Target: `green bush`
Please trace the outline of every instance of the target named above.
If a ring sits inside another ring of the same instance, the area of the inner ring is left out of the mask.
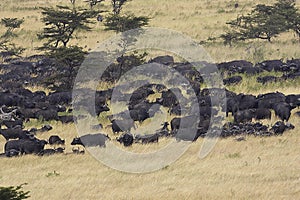
[[[26,184],[26,183],[18,186],[2,187],[0,187],[0,199],[3,200],[18,200],[26,199],[31,196],[27,195],[29,194],[29,191],[25,192],[21,190],[24,184],[25,186]]]
[[[271,43],[271,39],[276,37],[283,32],[287,32],[291,30],[295,32],[299,39],[300,37],[300,14],[298,9],[296,6],[295,0],[277,0],[276,4],[271,5],[259,4],[254,7],[251,12],[245,15],[239,15],[236,19],[226,23],[226,24],[230,25],[230,30],[220,36],[221,39],[223,39],[225,45],[227,44],[231,45],[231,42],[242,41],[253,39],[260,39],[267,40]]]

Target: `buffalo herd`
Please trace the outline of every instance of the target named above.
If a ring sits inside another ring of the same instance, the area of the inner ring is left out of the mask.
[[[215,73],[211,66],[216,66],[225,86],[240,84],[245,76],[256,76],[259,83],[264,84],[272,82],[296,79],[300,74],[300,59],[294,59],[285,61],[279,60],[270,60],[255,64],[242,60],[213,64],[204,62],[194,63],[176,63],[172,56],[158,56],[147,63],[156,63],[175,70],[181,74],[188,82],[191,87],[187,89],[187,84],[179,82],[174,78],[167,81],[172,87],[167,87],[163,84],[152,83],[142,80],[135,80],[104,90],[94,90],[95,98],[92,102],[83,93],[79,105],[88,108],[87,104],[93,103],[95,109],[86,109],[87,113],[95,117],[99,116],[103,112],[107,112],[105,116],[110,123],[106,126],[112,130],[107,133],[101,121],[90,129],[103,130],[95,134],[89,133],[75,138],[69,143],[78,147],[73,149],[73,153],[84,153],[78,145],[85,147],[106,147],[106,141],[117,141],[126,147],[139,144],[157,143],[161,137],[174,138],[178,141],[183,140],[194,141],[201,137],[209,136],[208,132],[217,132],[220,137],[239,136],[247,135],[264,136],[279,135],[295,127],[289,122],[293,110],[300,107],[300,94],[292,94],[286,95],[278,91],[256,95],[232,92],[225,88],[214,87],[203,88],[205,81]],[[13,60],[5,64],[1,64],[0,86],[2,91],[0,93],[0,133],[6,141],[3,156],[11,157],[25,154],[48,155],[64,153],[66,141],[58,135],[51,135],[48,140],[37,139],[37,134],[52,130],[52,126],[46,124],[40,128],[25,129],[27,122],[34,119],[44,122],[55,120],[64,124],[75,123],[82,118],[87,117],[83,114],[75,115],[72,108],[72,90],[51,92],[47,94],[43,91],[30,91],[27,87],[37,85],[54,70],[55,61],[41,56],[37,56],[21,60]],[[105,81],[113,84],[117,81],[128,71],[134,67],[127,63],[133,63],[132,58],[128,57],[129,61],[125,62],[124,57],[108,67],[101,77],[101,81]],[[151,131],[147,134],[133,134],[135,128],[142,126],[147,119],[152,119],[164,108],[171,118],[160,124],[160,128]],[[125,102],[127,107],[124,111],[109,115],[113,92],[117,92],[118,99],[113,101]],[[154,77],[162,80],[165,72],[161,71],[145,72],[148,78]],[[277,122],[273,124],[264,125],[261,120],[275,118]],[[259,75],[277,71],[282,76]],[[128,92],[132,87],[141,83],[144,85],[132,92]],[[46,149],[44,145],[51,145],[55,148]],[[192,93],[196,99],[188,98]],[[299,111],[294,116],[300,116]],[[196,66],[202,66],[197,70]],[[217,126],[221,129],[217,131]]]

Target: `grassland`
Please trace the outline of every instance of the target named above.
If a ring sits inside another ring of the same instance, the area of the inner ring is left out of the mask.
[[[294,130],[288,132],[282,136],[274,137],[247,137],[245,142],[237,142],[232,138],[220,139],[209,156],[201,160],[197,157],[203,138],[191,145],[187,152],[178,160],[169,166],[156,172],[144,174],[132,174],[116,171],[104,165],[88,154],[82,155],[62,155],[46,157],[27,156],[16,158],[1,158],[1,164],[0,181],[2,185],[15,185],[26,182],[25,190],[30,190],[32,199],[298,199],[300,195],[299,182],[300,184],[299,165],[300,160],[299,151],[299,126]],[[40,138],[46,138],[51,134],[61,134],[68,142],[77,134],[73,125],[65,126],[57,123],[53,130],[46,134],[39,135]],[[299,119],[293,117],[291,121],[295,125],[299,124]],[[145,145],[150,149],[156,149],[158,144]],[[140,148],[138,144],[126,150],[131,151],[136,148]],[[70,152],[72,148],[68,145],[65,151]],[[5,143],[2,139],[1,144]]]
[[[226,22],[234,19],[239,15],[248,13],[257,3],[272,3],[276,1],[272,0],[252,1],[239,0],[241,1],[223,0],[212,1],[204,0],[194,0],[184,1],[176,0],[162,1],[152,0],[148,1],[140,0],[132,0],[124,7],[123,12],[131,12],[137,15],[147,16],[151,18],[149,26],[154,27],[161,27],[170,29],[181,32],[189,36],[198,42],[205,41],[209,38],[217,37],[228,28]],[[204,47],[216,62],[227,61],[235,59],[244,59],[256,62],[266,59],[288,59],[299,57],[299,43],[292,33],[286,33],[274,39],[272,43],[257,41],[257,40],[247,43],[237,44],[231,47],[222,45],[222,41],[204,44]],[[44,1],[26,0],[19,1],[15,0],[4,0],[0,2],[0,10],[1,16],[24,18],[25,21],[19,32],[19,37],[16,42],[27,48],[23,55],[30,55],[41,52],[35,51],[36,47],[41,46],[43,42],[39,41],[36,34],[41,31],[43,27],[39,7],[70,4],[69,1],[53,0]],[[93,31],[89,32],[80,32],[75,34],[75,40],[71,43],[78,44],[88,50],[94,49],[102,41],[116,34],[109,31],[104,31],[103,23],[97,23],[93,25]],[[97,7],[102,10],[111,10],[110,1],[106,1]],[[76,5],[88,7],[82,0],[78,0]],[[239,2],[239,8],[234,8],[234,2]],[[106,12],[102,13],[105,17]]]
[[[283,136],[269,137],[261,137],[247,136],[246,141],[238,142],[232,138],[220,139],[211,153],[204,159],[200,160],[197,155],[204,139],[200,139],[193,143],[183,156],[174,163],[156,172],[144,174],[132,174],[114,170],[104,165],[95,159],[87,152],[83,155],[68,154],[73,151],[70,142],[78,134],[74,125],[63,125],[58,122],[48,122],[55,128],[47,133],[38,134],[37,137],[46,139],[53,134],[57,134],[66,140],[66,155],[60,155],[47,157],[27,156],[15,158],[0,158],[0,186],[18,185],[27,182],[23,189],[30,191],[31,199],[49,199],[53,200],[72,199],[205,199],[300,199],[300,129],[299,118],[293,114],[290,122],[296,126],[295,130],[288,131]],[[218,0],[214,1],[202,0],[191,0],[187,1],[177,0],[160,1],[156,0],[131,0],[124,10],[151,17],[150,26],[167,28],[179,31],[200,42],[210,37],[216,37],[226,29],[225,22],[234,18],[239,14],[247,12],[257,3],[271,3],[275,1],[250,1],[240,0],[238,9],[233,8],[235,1]],[[299,41],[298,43],[291,32],[277,38],[271,43],[256,41],[244,44],[238,44],[231,47],[225,46],[220,42],[210,43],[203,45],[216,62],[238,59],[245,59],[255,62],[266,59],[291,58],[300,58]],[[2,0],[0,4],[1,17],[24,17],[25,21],[20,31],[16,42],[26,47],[25,56],[39,53],[34,49],[43,43],[37,39],[36,35],[42,28],[39,7],[60,4],[68,4],[68,0],[61,1],[57,0],[38,1],[32,0]],[[242,84],[228,88],[233,91],[256,94],[274,91],[279,91],[287,94],[300,93],[299,81],[281,82],[264,86],[254,82],[256,77],[244,77]],[[115,34],[103,31],[103,24],[97,22],[90,33],[77,33],[75,43],[85,46],[86,50],[95,48],[97,44]],[[170,140],[164,139],[157,144],[141,145],[135,144],[126,151],[141,152],[160,148]],[[34,121],[27,124],[26,128],[42,125],[44,123]],[[272,120],[263,122],[270,125],[277,120],[273,113]],[[2,151],[5,141],[0,136],[0,151]],[[109,9],[109,4],[105,3],[102,9]],[[105,124],[105,114],[100,118]],[[112,133],[107,127],[104,132]],[[77,3],[83,5],[82,1],[77,0]]]

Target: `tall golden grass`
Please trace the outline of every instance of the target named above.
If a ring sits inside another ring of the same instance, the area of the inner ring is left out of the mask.
[[[197,156],[203,139],[198,140],[190,146],[183,156],[174,163],[156,172],[144,174],[132,174],[116,171],[95,160],[90,154],[80,155],[61,155],[45,157],[29,156],[14,158],[1,158],[1,164],[0,181],[2,185],[16,185],[25,182],[29,184],[24,186],[24,190],[30,190],[32,199],[175,199],[284,199],[298,199],[300,195],[299,154],[299,126],[295,130],[289,131],[282,136],[272,137],[258,137],[250,136],[246,137],[246,141],[240,142],[235,141],[234,138],[220,139],[210,155],[201,161]],[[76,135],[74,127],[57,124],[50,133],[39,135],[40,139],[52,134],[59,134],[69,142]],[[297,124],[299,120],[294,116],[290,122]],[[66,151],[70,153],[70,146],[67,145]],[[140,148],[137,143],[131,148]],[[156,144],[152,144],[154,149]]]
[[[290,121],[297,128],[275,137],[261,137],[247,136],[246,141],[238,142],[232,137],[225,139],[219,139],[217,144],[211,153],[204,159],[200,160],[197,156],[203,141],[201,138],[192,144],[182,157],[172,164],[156,172],[144,174],[132,174],[113,170],[95,159],[87,152],[83,155],[71,154],[72,150],[70,143],[77,134],[75,125],[64,125],[59,122],[40,122],[36,121],[26,124],[26,128],[40,126],[45,123],[50,123],[54,128],[50,132],[37,134],[37,138],[48,139],[49,135],[57,134],[66,140],[66,154],[46,157],[41,157],[28,155],[15,158],[0,158],[0,186],[18,185],[22,183],[29,183],[23,188],[30,191],[31,199],[49,199],[53,200],[74,199],[196,199],[300,199],[300,175],[299,171],[300,157],[300,137],[299,118],[293,114]],[[256,3],[273,3],[273,0],[250,1],[238,0],[239,6],[236,10],[233,5],[237,1],[227,0],[207,1],[191,0],[187,1],[177,0],[160,1],[156,0],[131,0],[125,7],[123,11],[151,17],[149,26],[168,28],[179,31],[190,36],[197,41],[205,40],[209,37],[216,37],[226,29],[225,22],[235,18],[238,14],[247,13]],[[225,46],[221,43],[215,43],[204,45],[206,49],[216,62],[227,61],[237,59],[246,59],[254,62],[264,59],[293,58],[300,57],[299,44],[293,37],[292,32],[280,36],[271,43],[255,41],[243,45],[239,44],[232,47]],[[37,39],[36,34],[42,30],[43,25],[40,21],[41,16],[39,6],[53,6],[57,4],[69,4],[69,0],[49,0],[45,1],[27,0],[2,0],[0,4],[1,17],[24,17],[25,21],[20,31],[16,42],[26,47],[25,56],[39,53],[34,49],[43,43]],[[245,78],[242,84],[229,88],[237,92],[243,92],[256,94],[273,91],[280,91],[286,94],[300,93],[297,81],[289,83],[282,82],[265,86],[255,83],[255,77]],[[103,31],[103,24],[97,23],[92,31],[87,33],[77,32],[74,44],[84,45],[86,50],[95,48],[100,43],[115,33]],[[163,139],[159,143],[146,145],[135,144],[125,150],[135,152],[144,152],[161,148],[172,139]],[[263,122],[270,125],[274,124],[277,119],[273,113],[272,119]],[[108,133],[114,140],[115,136],[108,127],[102,131]],[[5,140],[0,136],[0,149],[4,148]],[[108,124],[103,113],[100,123]],[[258,57],[253,57],[255,50],[263,54]],[[109,2],[105,2],[103,9],[110,9]],[[77,5],[84,5],[83,1],[77,0]],[[122,147],[113,140],[114,144]],[[31,88],[36,90],[41,88]]]
[[[189,36],[198,42],[205,41],[210,37],[217,37],[228,29],[226,22],[234,19],[239,15],[248,13],[252,7],[259,3],[265,3],[270,4],[275,2],[275,0],[249,1],[242,0],[238,1],[227,0],[207,1],[190,0],[186,2],[178,0],[171,0],[162,2],[154,0],[147,1],[141,0],[132,0],[125,5],[122,12],[126,13],[131,12],[138,16],[141,15],[150,17],[149,26],[167,28],[181,32]],[[292,32],[281,35],[271,43],[255,40],[245,44],[237,44],[232,47],[224,46],[221,41],[214,43],[205,44],[204,47],[216,62],[227,61],[235,59],[246,59],[255,62],[261,61],[265,59],[294,58],[299,57],[299,42]],[[14,41],[26,48],[24,55],[28,56],[33,54],[40,53],[35,49],[44,43],[38,40],[37,33],[41,32],[43,27],[41,20],[41,16],[40,7],[60,5],[70,5],[70,1],[66,0],[52,0],[44,1],[26,0],[22,1],[12,0],[3,0],[1,3],[1,15],[4,17],[11,17],[24,18],[25,21],[19,32],[19,37]],[[103,41],[116,33],[109,31],[104,31],[103,23],[94,23],[92,32],[78,32],[71,43],[82,46],[87,50],[93,49]],[[111,10],[110,1],[106,1],[97,7],[102,10]],[[89,8],[88,4],[81,0],[78,0],[75,5]],[[234,8],[235,2],[239,2],[239,8]],[[263,55],[252,58],[254,53]],[[104,17],[107,13],[103,13]]]

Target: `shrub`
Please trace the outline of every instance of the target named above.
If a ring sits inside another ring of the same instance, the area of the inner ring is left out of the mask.
[[[21,190],[24,184],[25,186],[26,184],[26,183],[18,186],[0,187],[0,199],[3,200],[19,200],[26,199],[30,197],[28,194],[29,194],[29,191],[25,192]]]

